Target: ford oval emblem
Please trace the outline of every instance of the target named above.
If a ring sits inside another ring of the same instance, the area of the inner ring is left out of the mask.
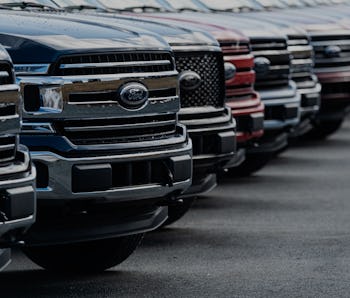
[[[258,57],[254,59],[254,61],[255,67],[254,67],[256,74],[261,76],[262,75],[266,75],[269,73],[271,64],[270,60],[265,57]]]
[[[137,109],[141,107],[146,104],[149,98],[149,92],[147,88],[142,84],[138,83],[129,83],[121,87],[119,94],[119,99],[120,104],[126,108],[133,109]]]
[[[188,90],[194,90],[198,88],[201,85],[202,81],[201,77],[198,73],[191,71],[185,71],[180,74],[179,79],[181,89]]]
[[[326,56],[331,58],[335,57],[339,57],[342,51],[342,50],[339,46],[335,45],[331,45],[333,46],[327,46],[324,51],[324,52]]]
[[[226,62],[224,65],[225,73],[225,78],[226,80],[230,80],[234,78],[236,74],[237,70],[235,66],[235,65],[231,64],[233,63]]]

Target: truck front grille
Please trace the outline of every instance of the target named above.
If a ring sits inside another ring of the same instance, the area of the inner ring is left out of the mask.
[[[350,35],[346,34],[342,35],[316,35],[312,36],[312,44],[314,48],[315,52],[315,69],[319,71],[336,70],[339,68],[350,70]]]
[[[17,137],[13,135],[0,135],[0,167],[5,166],[14,161],[16,157],[17,143]],[[5,61],[0,61],[0,84],[1,88],[0,94],[0,98],[6,98],[7,94],[17,92],[10,88],[7,90],[6,85],[10,85],[14,83],[14,77],[11,64]],[[18,116],[17,111],[17,102],[13,102],[9,101],[9,102],[0,103],[0,122],[4,123],[7,119]],[[11,94],[9,98],[17,98],[17,96]],[[0,126],[0,134],[2,133]]]
[[[177,118],[175,114],[167,114],[165,115],[157,115],[138,117],[116,118],[111,119],[69,120],[59,121],[55,123],[55,127],[60,134],[66,136],[74,145],[91,145],[106,144],[129,143],[134,142],[155,141],[175,136],[177,132]]]
[[[176,67],[179,73],[190,71],[197,73],[201,78],[201,83],[196,89],[187,90],[181,89],[181,108],[193,107],[208,106],[221,107],[224,105],[225,97],[225,84],[223,62],[223,58],[221,53],[211,52],[191,52],[187,53],[180,52],[175,53]]]
[[[284,39],[263,39],[251,38],[252,51],[255,57],[256,61],[258,61],[258,58],[265,58],[263,63],[268,65],[261,65],[267,70],[263,72],[255,66],[257,77],[255,86],[257,90],[262,90],[271,88],[275,87],[279,87],[288,86],[290,77],[291,56],[287,46],[287,41]]]
[[[299,36],[289,36],[288,45],[288,49],[292,55],[291,66],[291,74],[292,78],[296,83],[299,89],[303,89],[314,88],[317,83],[312,76],[313,75],[314,55],[313,48],[307,36],[297,35]]]
[[[254,90],[255,76],[252,72],[253,70],[253,63],[251,53],[251,47],[248,42],[226,41],[221,41],[220,43],[224,56],[225,62],[229,62],[235,65],[237,73],[235,79],[231,82],[226,84],[226,97],[227,101],[242,100],[248,100],[254,98],[255,96]]]
[[[174,64],[172,55],[170,53],[160,52],[131,52],[121,53],[107,53],[85,54],[65,56],[60,57],[58,61],[50,68],[50,75],[59,76],[74,76],[95,75],[116,74],[149,73],[156,73],[170,71],[174,71]]]

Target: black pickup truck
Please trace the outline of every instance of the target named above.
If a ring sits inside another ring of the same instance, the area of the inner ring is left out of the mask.
[[[38,172],[37,184],[38,202],[37,221],[27,234],[25,252],[32,260],[46,269],[98,271],[117,265],[128,257],[138,245],[144,233],[160,227],[168,218],[168,205],[176,203],[177,197],[186,191],[192,182],[192,144],[183,125],[178,122],[180,103],[178,92],[178,75],[173,54],[168,44],[158,35],[138,31],[132,27],[119,29],[55,19],[51,17],[4,10],[0,12],[0,42],[6,45],[14,63],[24,102],[24,119],[21,141],[29,147]]]
[[[120,30],[122,26],[132,26],[138,28],[142,28],[160,35],[170,44],[175,56],[176,69],[179,73],[179,80],[181,99],[181,108],[179,116],[180,122],[186,126],[193,143],[193,179],[191,188],[182,197],[183,203],[169,207],[169,217],[165,225],[175,222],[187,212],[196,196],[212,189],[216,186],[216,173],[221,171],[229,163],[235,163],[236,139],[235,131],[236,125],[229,108],[225,104],[225,80],[232,79],[235,73],[229,73],[229,79],[225,73],[223,54],[217,41],[210,35],[199,30],[173,25],[168,25],[142,19],[112,14],[87,15],[81,14],[51,14],[52,18],[66,19],[74,21],[106,26]]]
[[[0,270],[6,266],[10,259],[10,251],[8,248],[19,243],[25,231],[34,223],[36,207],[35,186],[35,178],[36,172],[31,162],[28,149],[18,143],[18,139],[20,128],[20,99],[18,86],[15,83],[15,78],[11,60],[4,48],[0,45],[0,153]]]

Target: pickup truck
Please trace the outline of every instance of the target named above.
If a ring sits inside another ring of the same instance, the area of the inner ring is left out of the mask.
[[[225,74],[224,58],[220,46],[214,37],[197,29],[185,28],[178,25],[169,25],[156,22],[112,14],[81,14],[50,14],[51,18],[65,19],[72,21],[100,25],[105,27],[119,29],[125,26],[131,26],[159,34],[169,43],[175,56],[176,69],[179,73],[179,78],[181,109],[179,115],[180,122],[186,126],[193,143],[193,174],[192,185],[182,198],[183,203],[169,206],[169,218],[163,225],[168,225],[180,219],[190,208],[196,196],[212,190],[216,185],[216,173],[221,172],[228,163],[237,164],[236,149],[236,123],[232,117],[231,110],[225,103],[225,81],[234,79],[236,72]]]
[[[118,29],[61,20],[39,14],[2,10],[0,14],[0,42],[6,46],[13,61],[24,102],[21,141],[28,146],[37,169],[37,185],[38,204],[37,221],[28,232],[24,252],[37,264],[49,270],[70,271],[101,271],[121,263],[136,249],[144,233],[159,228],[168,218],[168,206],[178,202],[179,198],[192,184],[192,144],[185,127],[177,121],[180,104],[178,89],[178,76],[173,53],[167,43],[159,36],[151,33],[139,32],[133,27]]]
[[[1,123],[0,130],[0,233],[0,270],[4,268],[10,261],[10,247],[20,245],[23,235],[34,222],[36,213],[35,177],[36,173],[35,169],[32,165],[28,149],[19,143],[20,121],[20,102],[19,89],[16,83],[11,59],[4,48],[0,45],[0,119]]]

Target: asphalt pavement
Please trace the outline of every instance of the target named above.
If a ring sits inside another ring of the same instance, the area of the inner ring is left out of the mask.
[[[301,144],[288,150],[255,176],[234,181],[226,180],[213,192],[199,199],[189,214],[180,222],[165,230],[147,235],[141,247],[123,264],[102,274],[85,276],[54,274],[42,270],[27,259],[18,251],[14,252],[13,262],[0,276],[0,297],[95,297],[264,297],[350,297],[350,120],[341,131],[326,141]]]

